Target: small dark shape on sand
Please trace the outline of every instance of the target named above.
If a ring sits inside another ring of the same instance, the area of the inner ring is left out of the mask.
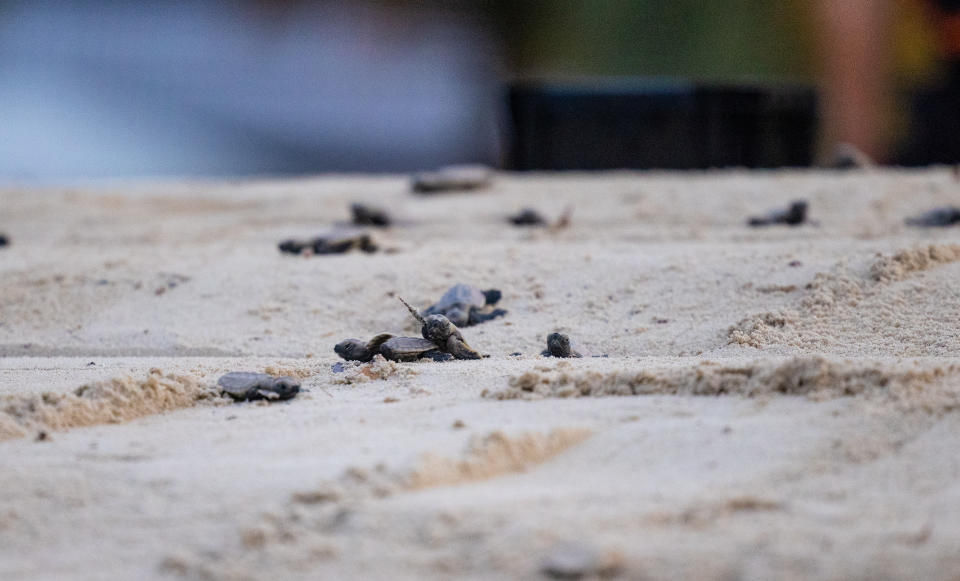
[[[784,224],[794,226],[802,224],[806,221],[808,205],[806,201],[801,200],[792,202],[788,209],[784,210],[775,210],[762,217],[753,217],[749,219],[748,225],[754,227],[780,224]]]
[[[388,213],[383,209],[358,203],[351,204],[352,221],[354,225],[363,226],[374,226],[383,227],[390,226],[392,221]]]
[[[905,219],[906,225],[925,227],[945,227],[954,225],[960,223],[960,208],[951,206],[933,209],[917,217]]]
[[[502,292],[496,289],[481,290],[476,287],[460,283],[450,288],[437,303],[427,308],[424,312],[426,316],[437,314],[443,315],[455,325],[464,327],[479,324],[507,314],[505,309],[494,308],[495,304],[502,298]]]
[[[509,222],[516,226],[525,227],[549,227],[551,231],[561,230],[570,226],[572,214],[572,207],[567,207],[557,219],[556,222],[551,224],[549,220],[536,210],[532,208],[524,208],[519,213],[509,217]]]
[[[542,352],[542,356],[549,356],[563,358],[577,358],[589,356],[587,352],[571,341],[568,335],[554,332],[547,336],[547,349]]]
[[[413,192],[425,194],[452,191],[464,191],[482,188],[490,184],[493,175],[489,168],[482,166],[463,165],[461,166],[451,166],[428,172],[421,172],[413,176],[412,187]]]
[[[368,253],[376,252],[378,248],[368,233],[344,233],[318,237],[308,240],[298,240],[292,239],[281,242],[278,246],[281,252],[295,254],[307,253],[316,254],[340,254],[355,249]]]
[[[790,267],[798,267],[802,266],[802,262],[799,260],[793,260],[788,263],[789,268]]]
[[[2,234],[0,234],[0,247],[4,247],[8,245],[9,245],[9,239],[6,235]]]
[[[853,145],[848,143],[838,143],[834,149],[826,167],[837,169],[852,169],[873,167],[875,163],[868,155]]]
[[[548,224],[547,219],[534,209],[530,208],[524,208],[518,213],[508,218],[511,223],[517,226],[544,226]]]
[[[263,399],[270,400],[286,400],[295,397],[300,390],[300,384],[293,377],[275,377],[267,374],[248,372],[231,372],[219,378],[218,384],[222,392],[237,401],[250,401]]]

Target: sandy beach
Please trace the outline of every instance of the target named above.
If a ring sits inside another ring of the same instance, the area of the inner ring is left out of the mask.
[[[426,196],[412,195],[406,176],[345,176],[236,182],[103,184],[81,187],[0,189],[0,230],[12,240],[0,253],[0,574],[6,579],[598,579],[958,579],[960,567],[960,228],[914,228],[903,220],[938,206],[960,205],[960,180],[951,168],[916,170],[554,174],[499,174],[487,190]],[[336,374],[334,343],[384,332],[416,337],[420,328],[396,297],[424,309],[457,282],[502,290],[506,317],[462,329],[467,342],[489,358],[476,361],[353,364]],[[369,229],[381,251],[323,256],[281,255],[278,241],[321,234],[348,222],[351,201],[386,206],[398,222],[389,229]],[[290,401],[231,403],[214,389],[219,376],[235,369],[295,376],[304,390]],[[745,220],[800,199],[809,201],[811,224],[748,229]],[[553,218],[572,206],[572,224],[563,230],[512,227],[505,218],[528,205]],[[566,332],[598,357],[559,360],[540,356],[548,332]]]

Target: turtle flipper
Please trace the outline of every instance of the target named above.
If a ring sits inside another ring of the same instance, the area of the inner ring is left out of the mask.
[[[438,349],[426,352],[421,356],[423,357],[431,359],[436,362],[442,362],[454,360],[455,358],[452,354],[444,352]]]
[[[474,325],[489,321],[507,314],[506,309],[495,309],[489,312],[484,312],[479,309],[472,309],[469,318],[469,324]]]
[[[383,343],[384,343],[395,336],[389,333],[381,333],[372,338],[366,345],[366,348],[369,352],[371,358],[378,353]]]
[[[481,359],[480,355],[468,345],[459,333],[455,333],[450,335],[447,341],[446,348],[447,353],[451,354],[454,358],[466,360],[477,359]]]

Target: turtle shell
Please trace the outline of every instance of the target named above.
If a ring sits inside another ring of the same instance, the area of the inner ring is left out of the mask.
[[[436,304],[432,306],[429,310],[433,312],[441,312],[456,305],[473,306],[479,308],[485,306],[487,302],[487,298],[479,288],[461,283],[450,288],[441,298]]]
[[[380,345],[380,352],[385,358],[396,361],[415,361],[423,356],[427,352],[439,349],[433,342],[423,338],[403,337],[392,337]]]

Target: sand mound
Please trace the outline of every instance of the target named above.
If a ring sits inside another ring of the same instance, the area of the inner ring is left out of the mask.
[[[370,363],[346,362],[340,362],[345,370],[335,375],[334,383],[341,384],[353,384],[376,380],[384,380],[394,376],[406,377],[416,375],[416,371],[408,366],[403,366],[395,362],[388,360],[378,353]]]
[[[564,366],[553,368],[539,368],[511,378],[507,389],[482,394],[493,399],[536,399],[552,397],[578,397],[664,394],[679,395],[714,395],[733,394],[751,397],[779,394],[788,395],[803,395],[816,399],[828,399],[845,396],[863,395],[880,396],[935,410],[953,409],[960,400],[960,391],[943,380],[960,376],[960,365],[898,368],[878,363],[829,360],[819,356],[809,357],[796,357],[781,361],[761,360],[745,365],[729,365],[704,362],[690,367],[643,370],[624,369],[612,372],[584,371],[575,372]]]
[[[960,245],[942,244],[904,250],[891,255],[883,255],[869,263],[856,268],[843,261],[831,271],[816,274],[794,307],[745,317],[728,329],[728,343],[763,349],[770,346],[785,346],[804,350],[855,355],[948,356],[960,352],[960,342],[950,315],[933,321],[928,314],[932,312],[955,313],[960,307],[960,297],[954,290],[954,274],[948,271],[927,273],[921,284],[909,281],[913,275],[960,260]]]
[[[32,432],[65,430],[70,428],[110,423],[120,423],[144,416],[191,406],[201,399],[216,397],[216,392],[192,376],[164,375],[158,370],[152,370],[144,380],[136,380],[130,377],[122,377],[84,385],[71,392],[62,393],[48,392],[30,395],[7,395],[0,402],[0,440],[24,436]]]
[[[418,467],[410,473],[406,480],[406,487],[412,489],[457,484],[489,478],[508,473],[522,471],[529,466],[541,463],[586,439],[592,433],[579,429],[556,429],[547,434],[530,433],[511,438],[498,430],[482,438],[473,440],[465,457],[461,459],[453,459],[432,455],[426,456]]]
[[[960,260],[960,245],[954,244],[945,244],[943,245],[933,245],[899,252],[892,256],[882,256],[871,268],[871,277],[876,281],[883,282],[903,280],[912,273],[929,269],[941,264],[944,264]]]
[[[376,520],[371,502],[398,492],[465,483],[522,471],[548,460],[589,437],[591,431],[575,428],[559,428],[546,433],[529,432],[511,436],[498,431],[473,439],[462,457],[452,458],[429,454],[408,472],[392,472],[381,464],[370,470],[348,468],[338,482],[327,483],[313,490],[293,494],[285,513],[265,515],[255,524],[243,528],[239,534],[238,552],[227,554],[176,554],[168,556],[160,565],[161,570],[188,578],[219,579],[255,579],[280,566],[289,567],[302,572],[323,566],[323,562],[338,556],[340,547],[351,536],[353,544],[371,532],[361,523],[370,519]],[[376,533],[383,541],[409,547],[411,522],[395,523],[375,522]],[[422,515],[428,530],[435,519],[433,515]],[[430,535],[425,531],[418,542],[431,545]],[[355,523],[344,527],[347,518]]]

